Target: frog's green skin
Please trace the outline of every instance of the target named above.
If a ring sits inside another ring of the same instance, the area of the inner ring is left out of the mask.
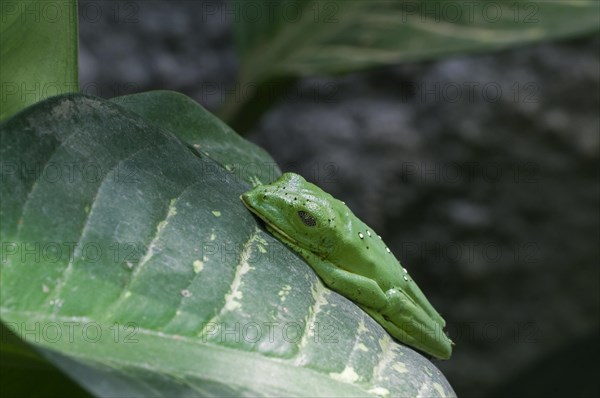
[[[345,204],[295,173],[285,173],[274,183],[257,187],[243,194],[240,198],[248,208],[265,222],[268,230],[302,256],[313,268],[327,286],[357,303],[398,340],[440,359],[448,359],[451,355],[453,344],[443,331],[445,322],[428,301],[419,288],[377,234],[369,227],[355,216]]]

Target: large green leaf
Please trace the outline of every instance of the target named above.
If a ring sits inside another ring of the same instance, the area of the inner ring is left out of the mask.
[[[487,0],[475,1],[426,0],[404,1],[375,0],[369,1],[319,1],[287,0],[278,2],[263,0],[249,3],[233,2],[230,7],[234,13],[237,50],[240,57],[240,79],[236,92],[231,95],[220,113],[224,120],[240,125],[236,120],[256,113],[257,98],[273,97],[275,79],[285,76],[325,74],[349,72],[380,65],[431,59],[459,53],[491,51],[532,42],[597,31],[600,21],[599,0],[539,1],[524,0],[504,1]]]
[[[173,133],[112,102],[81,95],[55,97],[27,109],[0,125],[2,170],[0,308],[1,320],[19,336],[47,350],[45,356],[97,396],[311,396],[454,396],[451,387],[435,367],[422,356],[392,340],[383,329],[353,303],[324,287],[307,264],[264,230],[238,199],[251,186],[208,157],[192,150]],[[195,124],[211,125],[208,114]]]
[[[181,139],[203,155],[209,157],[239,178],[254,185],[259,183],[266,184],[273,182],[281,173],[280,169],[271,157],[261,148],[241,137],[228,126],[213,115],[199,104],[183,94],[171,91],[153,91],[113,98],[112,101],[136,113],[150,122],[173,132]]]
[[[0,121],[29,105],[46,98],[62,93],[79,91],[78,77],[77,40],[77,0],[52,1],[48,0],[22,0],[18,1],[3,1],[0,6],[0,83],[1,87],[0,110]]]

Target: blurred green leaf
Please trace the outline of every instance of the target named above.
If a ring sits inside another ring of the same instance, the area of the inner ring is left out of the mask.
[[[241,58],[242,75],[246,81],[254,81],[281,74],[311,75],[315,74],[346,72],[377,65],[436,58],[456,53],[490,51],[531,42],[597,31],[599,20],[598,0],[575,1],[504,1],[484,0],[475,2],[438,0],[418,1],[358,1],[307,1],[261,2],[264,9],[258,22],[254,22],[249,16],[242,16],[236,26],[236,37]]]
[[[90,395],[49,362],[28,344],[20,339],[0,322],[0,396],[5,397],[67,397],[89,397]]]
[[[251,185],[200,152],[194,152],[166,127],[177,123],[164,120],[156,124],[112,102],[81,95],[54,97],[29,108],[0,124],[1,156],[3,174],[0,234],[1,244],[0,313],[3,322],[18,336],[47,350],[45,356],[96,396],[144,396],[163,397],[196,396],[454,396],[452,388],[433,364],[412,350],[393,341],[381,327],[351,301],[325,288],[308,265],[265,230],[238,198]],[[202,131],[222,128],[210,115],[199,111],[197,120],[185,112],[193,126],[203,126],[192,138],[202,144]],[[163,112],[165,119],[178,119],[177,112]]]
[[[229,97],[219,115],[236,128],[247,128],[238,121],[260,113],[255,110],[256,99],[274,95],[271,81],[287,76],[346,73],[376,66],[402,62],[426,60],[456,54],[491,51],[532,42],[576,35],[597,31],[600,21],[599,0],[539,1],[522,0],[500,1],[491,0],[471,1],[423,0],[401,1],[378,0],[314,1],[287,0],[279,2],[264,0],[249,4],[234,2],[230,7],[236,10],[234,27],[238,54],[240,58],[240,77],[236,92]]]
[[[3,1],[0,5],[0,81],[1,87],[0,110],[0,121],[29,105],[58,94],[79,91],[77,47],[78,40],[77,21],[77,0],[56,1],[46,0],[21,0],[17,1]]]

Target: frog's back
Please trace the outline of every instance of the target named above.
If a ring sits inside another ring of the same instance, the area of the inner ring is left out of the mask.
[[[382,239],[376,232],[356,216],[346,207],[344,214],[340,214],[340,221],[344,226],[342,236],[339,237],[340,245],[336,248],[334,256],[329,260],[345,270],[367,276],[376,281],[384,292],[392,288],[399,289],[407,293],[412,300],[423,309],[443,327],[446,323],[433,307],[409,274]]]

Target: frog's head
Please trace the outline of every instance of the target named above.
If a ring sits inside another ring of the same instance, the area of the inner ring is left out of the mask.
[[[342,222],[343,217],[336,205],[339,201],[313,184],[308,182],[302,177],[293,173],[285,173],[278,180],[271,184],[259,186],[243,194],[241,198],[246,207],[260,218],[282,239],[294,245],[326,258],[334,248],[334,244],[337,240],[336,233],[336,223]]]

